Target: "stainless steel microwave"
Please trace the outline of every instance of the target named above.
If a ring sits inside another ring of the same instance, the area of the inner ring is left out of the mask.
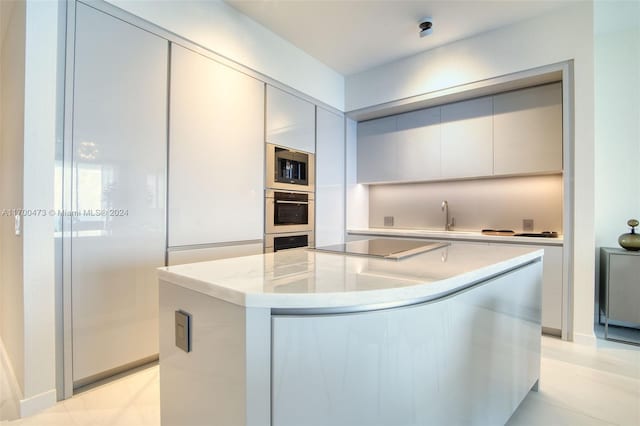
[[[315,191],[315,157],[313,154],[282,147],[271,144],[266,144],[267,149],[266,156],[266,188],[310,192]]]

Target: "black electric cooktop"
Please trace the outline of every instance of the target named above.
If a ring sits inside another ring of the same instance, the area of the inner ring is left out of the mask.
[[[395,239],[371,239],[367,240],[352,241],[347,243],[318,247],[311,250],[349,255],[366,256],[399,260],[411,256],[444,247],[450,245],[447,243],[441,243]]]

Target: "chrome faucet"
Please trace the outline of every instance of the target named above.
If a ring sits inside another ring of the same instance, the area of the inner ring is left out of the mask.
[[[445,214],[445,223],[444,230],[449,232],[454,225],[454,219],[455,218],[451,217],[451,222],[449,219],[449,208],[448,201],[444,200],[441,205],[441,210],[446,213]]]

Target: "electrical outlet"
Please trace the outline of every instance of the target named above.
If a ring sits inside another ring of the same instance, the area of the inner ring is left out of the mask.
[[[394,217],[392,216],[385,216],[384,219],[384,226],[388,226],[390,227],[394,226]]]
[[[535,230],[534,229],[534,220],[532,219],[523,219],[523,231],[527,232]]]
[[[191,327],[192,321],[191,314],[181,310],[177,310],[175,313],[175,345],[186,352],[190,352],[192,348],[191,345]]]

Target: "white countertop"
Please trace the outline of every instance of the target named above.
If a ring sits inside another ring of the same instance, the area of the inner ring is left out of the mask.
[[[159,279],[242,306],[282,309],[325,309],[366,306],[370,307],[435,299],[531,261],[543,255],[544,251],[524,247],[459,244],[452,242],[450,246],[400,260],[381,259],[317,252],[305,249],[292,249],[269,254],[257,255],[159,268]]]
[[[528,244],[539,245],[552,245],[563,246],[563,238],[562,234],[555,238],[532,237],[514,236],[486,235],[476,231],[443,231],[425,229],[397,228],[353,228],[346,231],[350,234],[403,237],[426,238],[450,240],[473,241]]]

